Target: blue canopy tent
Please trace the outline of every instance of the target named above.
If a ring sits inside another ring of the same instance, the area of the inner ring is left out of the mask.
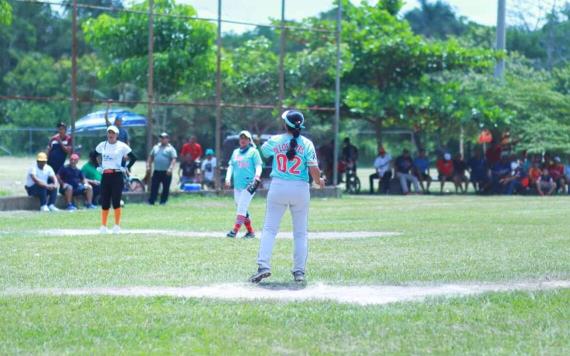
[[[105,116],[106,110],[103,110],[94,112],[87,115],[78,120],[75,124],[75,134],[82,134],[95,133],[106,129]],[[122,116],[122,126],[126,128],[139,127],[145,127],[147,124],[147,118],[139,114],[123,109],[114,109],[108,111],[108,118],[110,123],[113,124],[116,117],[118,116]]]

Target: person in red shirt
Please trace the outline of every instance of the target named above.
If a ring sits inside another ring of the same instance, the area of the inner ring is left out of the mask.
[[[485,154],[487,162],[489,167],[491,167],[496,163],[500,161],[501,155],[503,149],[500,143],[496,142],[494,142],[487,150]]]
[[[197,141],[196,137],[194,136],[193,136],[188,139],[187,143],[184,144],[181,151],[181,156],[183,159],[186,155],[190,155],[192,161],[196,161],[200,159],[203,155],[203,151],[201,146]]]
[[[548,171],[553,180],[556,184],[556,192],[562,191],[564,193],[567,182],[566,181],[565,172],[565,168],[561,161],[560,157],[557,156],[549,166]]]
[[[192,167],[195,169],[189,169],[188,172],[192,172],[192,176],[186,177],[192,180],[195,176],[195,172],[199,169],[199,160],[203,154],[202,146],[197,142],[196,136],[191,136],[188,140],[182,147],[180,154],[181,158],[181,162],[185,162],[188,167]]]
[[[440,188],[440,192],[443,193],[443,188],[446,181],[454,182],[453,176],[454,174],[454,169],[453,162],[449,153],[445,153],[442,158],[438,159],[436,163],[436,167],[438,171],[438,179],[441,183]]]

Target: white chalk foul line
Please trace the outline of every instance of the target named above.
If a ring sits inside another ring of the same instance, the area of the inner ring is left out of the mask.
[[[474,295],[491,292],[536,291],[570,288],[570,281],[559,281],[523,282],[498,284],[449,284],[429,286],[391,286],[387,285],[365,286],[337,286],[318,283],[309,285],[305,287],[293,285],[275,284],[252,285],[248,284],[219,284],[207,286],[172,287],[145,287],[73,288],[21,289],[8,289],[0,293],[5,296],[38,295],[73,296],[110,296],[133,297],[159,297],[202,298],[224,300],[256,301],[265,300],[287,302],[322,301],[331,301],[345,304],[368,305],[379,305],[400,302],[421,301],[431,297],[456,297]]]
[[[225,237],[227,232],[197,231],[168,230],[154,229],[123,229],[120,234],[123,235],[151,235],[159,237],[167,236],[174,237],[199,237],[218,238]],[[397,232],[384,232],[356,231],[340,232],[309,232],[309,239],[355,239],[368,238],[391,237],[401,235]],[[44,236],[83,236],[98,235],[100,230],[92,229],[50,229],[46,230],[26,231],[27,233]],[[292,232],[280,232],[277,237],[282,238],[293,239]]]

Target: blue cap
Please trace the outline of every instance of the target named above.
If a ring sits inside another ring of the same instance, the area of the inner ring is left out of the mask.
[[[214,150],[210,148],[208,148],[207,150],[206,148],[205,155],[214,155]]]
[[[303,126],[304,122],[304,117],[302,113],[298,111],[292,110],[286,110],[281,116],[281,118],[285,121],[286,125],[292,128],[306,128]]]

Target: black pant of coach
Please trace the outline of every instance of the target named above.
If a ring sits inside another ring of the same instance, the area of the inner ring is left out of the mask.
[[[379,177],[379,174],[377,172],[369,176],[370,195],[371,194],[373,194],[374,188],[373,189],[374,183],[374,179],[379,179],[379,186],[378,191],[382,194],[386,194],[389,192],[390,184],[390,180],[392,176],[392,172],[391,170],[387,170],[383,175],[382,177]]]
[[[168,175],[166,171],[160,171],[154,170],[151,181],[151,187],[149,200],[149,204],[154,205],[157,198],[160,184],[162,184],[162,191],[160,200],[160,204],[164,204],[167,202],[171,183],[172,179],[172,174]]]

